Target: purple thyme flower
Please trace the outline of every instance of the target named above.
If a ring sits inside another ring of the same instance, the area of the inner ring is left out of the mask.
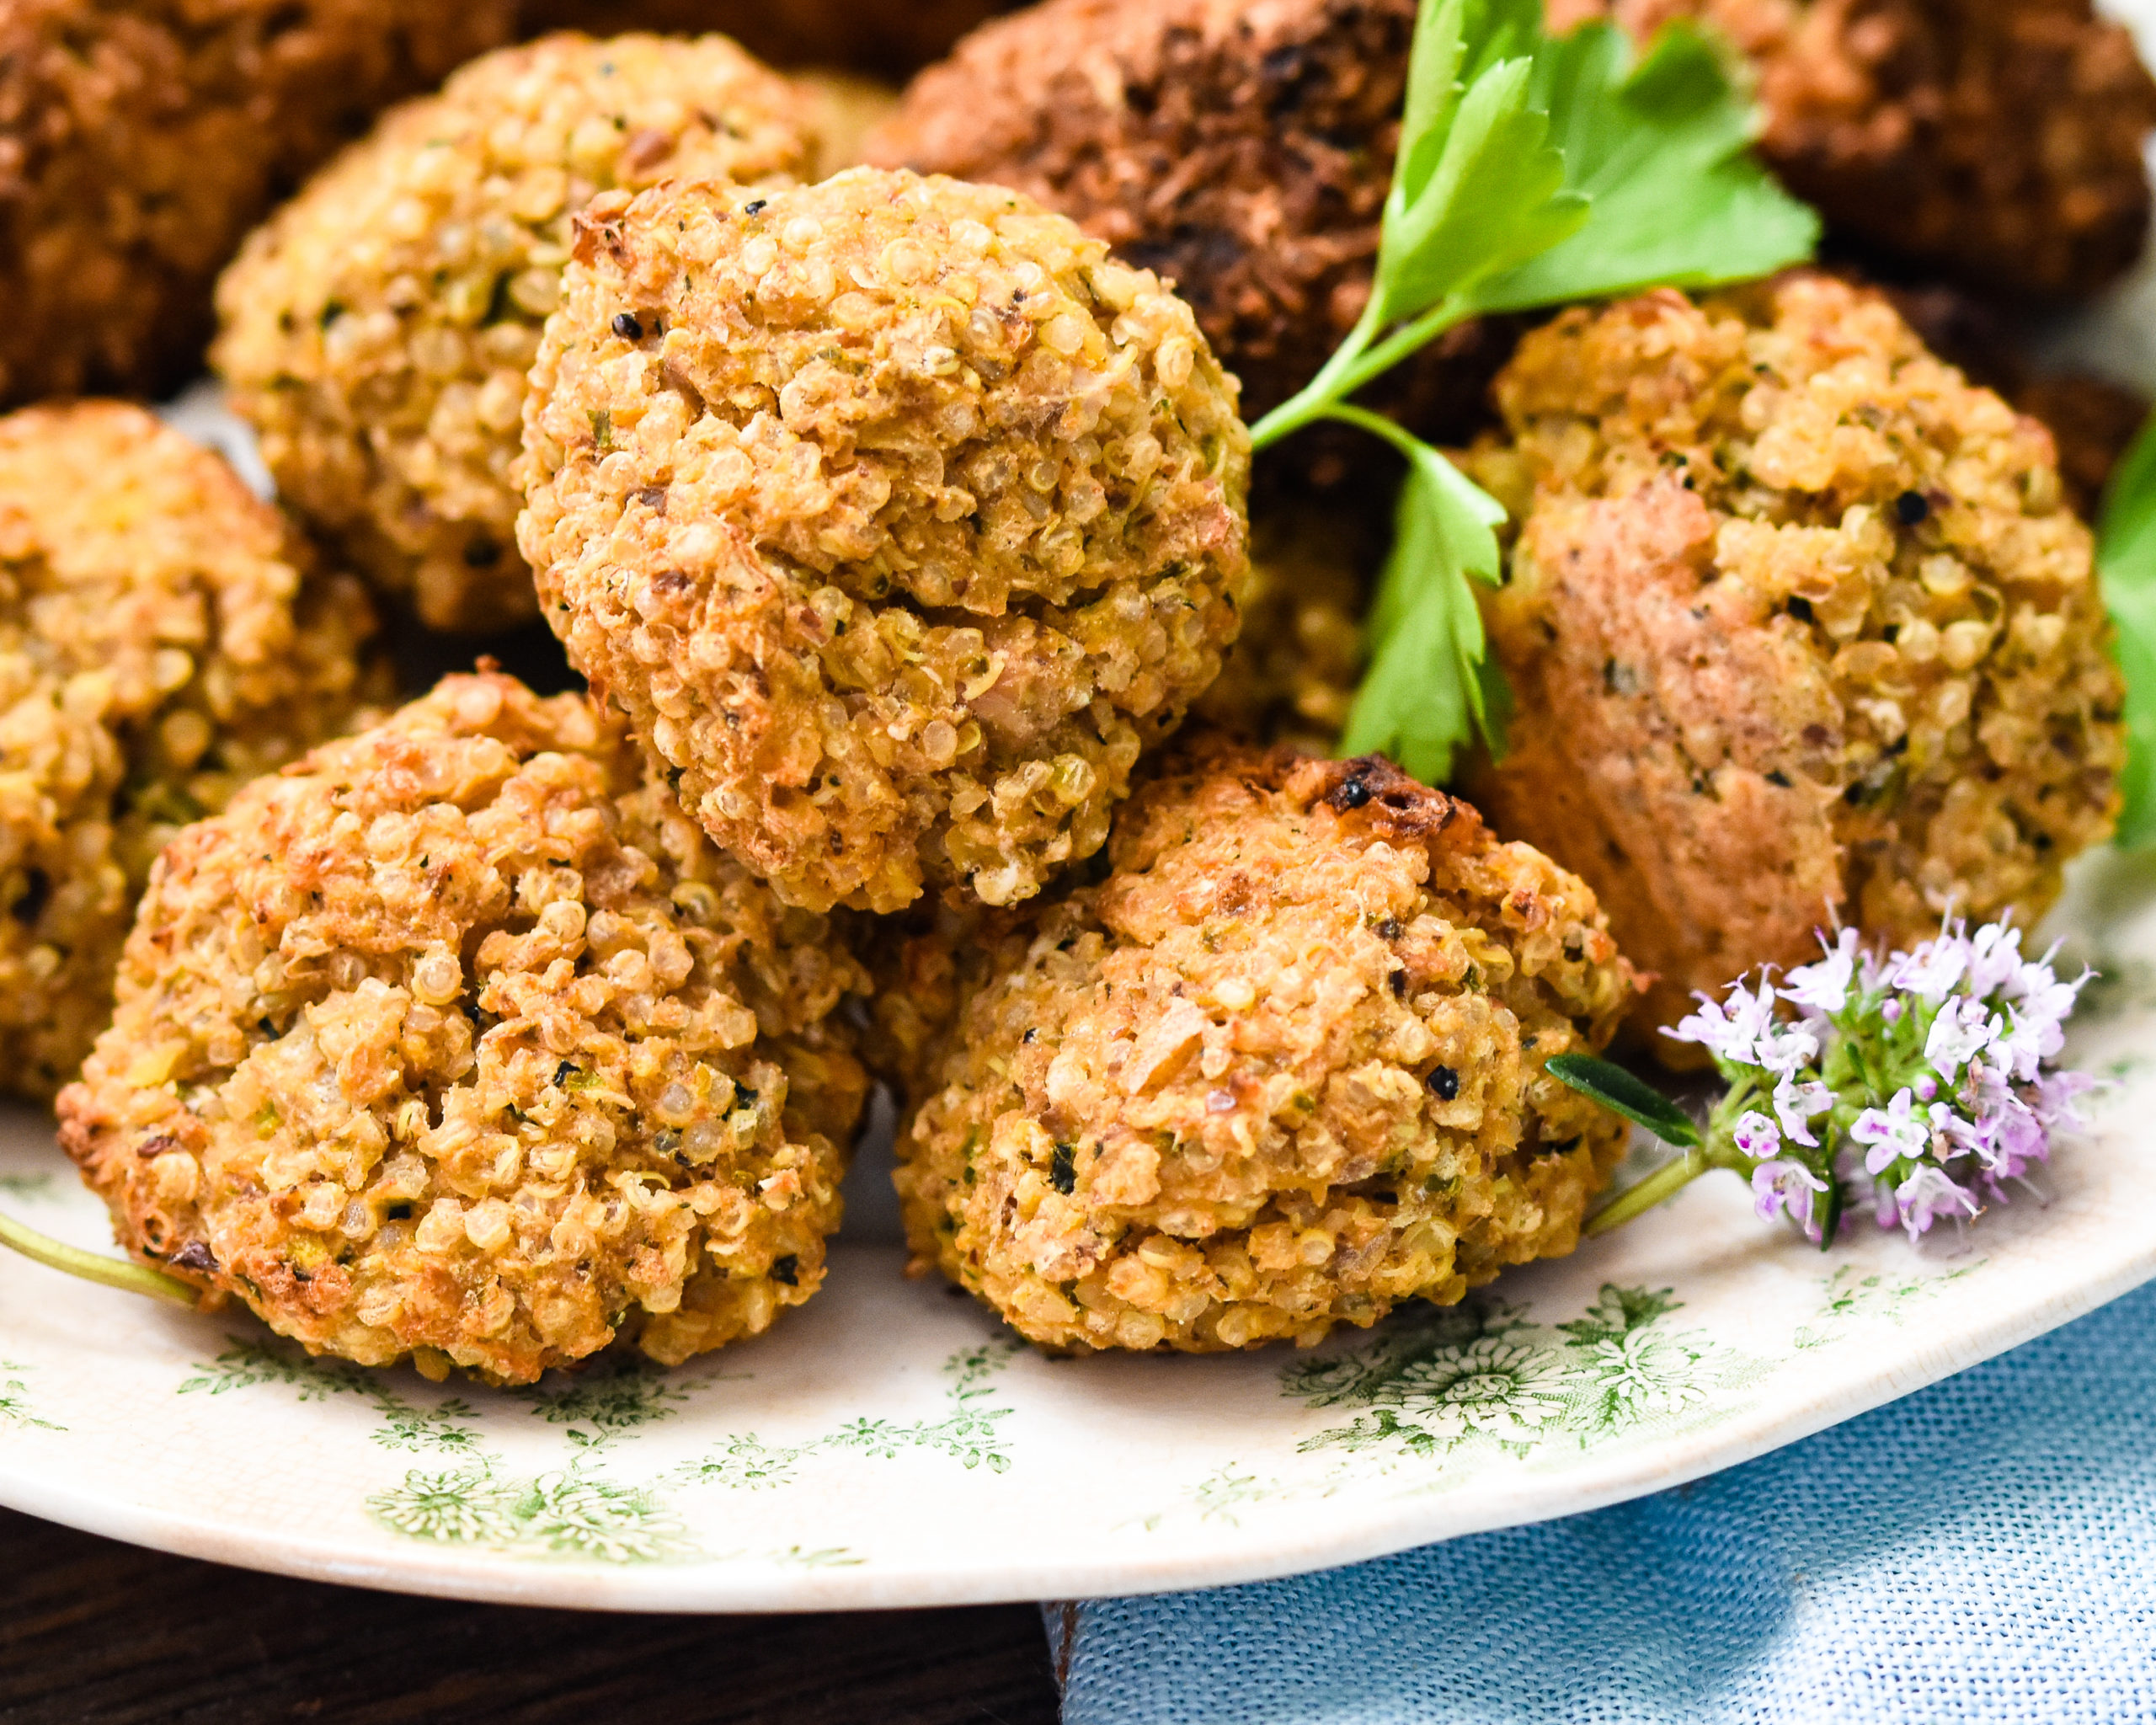
[[[1799,1162],[1777,1159],[1761,1162],[1753,1172],[1751,1178],[1756,1214],[1764,1220],[1772,1220],[1779,1211],[1787,1214],[1816,1239],[1818,1235],[1813,1215],[1815,1194],[1827,1192],[1828,1183]]]
[[[1876,1175],[1885,1172],[1896,1160],[1923,1156],[1932,1138],[1929,1117],[1912,1114],[1913,1092],[1907,1087],[1897,1092],[1886,1108],[1865,1108],[1850,1127],[1849,1136],[1858,1144],[1870,1146],[1864,1160],[1866,1172]]]
[[[1815,1236],[1831,1236],[1842,1211],[1869,1194],[1881,1223],[1919,1236],[1942,1216],[1967,1221],[2049,1156],[2052,1134],[2083,1124],[2076,1102],[2094,1081],[2054,1066],[2065,1044],[2064,1028],[2087,977],[2061,981],[2051,959],[2025,955],[2020,932],[2004,920],[1974,930],[1950,919],[1935,937],[1883,957],[1866,948],[1854,929],[1822,937],[1822,958],[1789,972],[1778,988],[1769,974],[1732,985],[1721,1002],[1708,997],[1669,1034],[1707,1047],[1728,1087],[1690,1166],[1729,1166],[1749,1175],[1761,1215],[1789,1214]]]

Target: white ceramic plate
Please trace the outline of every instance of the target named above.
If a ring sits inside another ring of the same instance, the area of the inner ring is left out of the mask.
[[[934,1282],[906,1282],[873,1162],[856,1170],[857,1214],[825,1293],[765,1338],[670,1374],[626,1369],[504,1393],[312,1361],[243,1315],[205,1318],[0,1260],[0,1503],[106,1535],[220,1561],[349,1583],[498,1600],[647,1610],[794,1610],[1063,1597],[1225,1583],[1350,1562],[1461,1534],[1584,1510],[1726,1467],[1929,1383],[2079,1315],[2156,1274],[2156,870],[2105,855],[2084,862],[2057,927],[2107,973],[2079,1020],[2073,1057],[2114,1079],[2090,1135],[2061,1149],[2053,1199],[1987,1215],[1956,1254],[1873,1233],[1828,1256],[1754,1220],[1741,1183],[1716,1176],[1614,1238],[1504,1278],[1460,1308],[1412,1311],[1305,1354],[1052,1361],[1015,1346],[980,1308]],[[0,1130],[0,1205],[83,1245],[109,1239],[103,1209],[77,1184],[42,1119],[17,1114]]]
[[[210,1319],[67,1279],[0,1252],[0,1503],[115,1537],[227,1562],[351,1583],[497,1600],[622,1610],[807,1610],[1082,1596],[1230,1583],[1355,1561],[1459,1535],[1583,1511],[1729,1466],[1913,1391],[2045,1332],[2156,1276],[2156,863],[2086,858],[2052,928],[2105,975],[2078,1020],[2072,1058],[2112,1080],[2089,1136],[2061,1149],[2052,1200],[1988,1215],[1961,1246],[1873,1233],[1827,1256],[1753,1218],[1742,1184],[1721,1176],[1574,1258],[1510,1274],[1458,1309],[1411,1311],[1306,1354],[1052,1361],[1021,1348],[979,1307],[937,1283],[903,1280],[885,1131],[848,1182],[849,1220],[824,1294],[765,1338],[672,1372],[603,1370],[510,1393],[311,1361],[242,1313]],[[81,1245],[109,1242],[104,1210],[78,1186],[42,1116],[0,1113],[0,1208]],[[2156,261],[2097,311],[2052,333],[2055,357],[2156,384]],[[268,486],[247,434],[202,390],[174,404],[169,417]],[[2156,19],[2156,0],[2117,7],[2137,27]]]

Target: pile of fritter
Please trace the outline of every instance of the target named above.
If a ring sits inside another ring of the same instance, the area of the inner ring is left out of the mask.
[[[2116,811],[2125,735],[2088,530],[2064,504],[2047,431],[1929,355],[1883,297],[1806,274],[1696,304],[1668,290],[1599,311],[1576,307],[1527,339],[1495,389],[1508,429],[1468,460],[1521,523],[1506,584],[1484,606],[1495,653],[1516,692],[1509,753],[1470,780],[1470,793],[1501,829],[1541,845],[1593,884],[1632,960],[1658,976],[1642,1010],[1648,1023],[1673,1023],[1694,990],[1714,990],[1758,964],[1801,962],[1820,926],[1842,920],[1907,946],[1948,914],[2034,921],[2057,895],[2062,863],[2106,835]]]
[[[2115,280],[2142,248],[2156,83],[2084,0],[1558,0],[1556,25],[1609,17],[1641,42],[1679,17],[1722,35],[1757,83],[1765,160],[1825,215],[1834,263],[1695,302],[1676,291],[1461,325],[1357,402],[1449,441],[1512,515],[1483,622],[1513,695],[1508,749],[1470,762],[1457,796],[1334,750],[1358,697],[1396,468],[1345,419],[1268,457],[1253,526],[1246,421],[1299,390],[1364,315],[1401,131],[1417,0],[479,0],[439,17],[406,1],[29,1],[0,11],[0,401],[177,382],[200,355],[217,270],[216,366],[258,436],[278,503],[133,406],[45,404],[0,424],[0,1023],[129,1251],[323,1354],[513,1385],[620,1348],[669,1364],[761,1332],[819,1289],[872,1073],[900,1093],[898,1185],[912,1252],[1047,1348],[1208,1351],[1318,1338],[1574,1247],[1629,1130],[1547,1066],[1673,1021],[1694,991],[1801,957],[1837,921],[1906,945],[1948,915],[2034,920],[2115,817],[2126,737],[2085,513],[2139,413],[2132,397],[2033,371],[1998,330]],[[586,688],[543,697],[485,657],[504,642]]]

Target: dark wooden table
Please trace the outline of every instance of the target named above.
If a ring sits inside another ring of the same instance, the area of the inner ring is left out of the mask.
[[[295,1721],[376,1725],[592,1725],[647,1720],[679,1725],[1054,1725],[1058,1707],[1039,1613],[1026,1605],[895,1613],[765,1617],[626,1616],[461,1604],[302,1583],[151,1553],[0,1510],[0,1721],[8,1725],[264,1725]]]

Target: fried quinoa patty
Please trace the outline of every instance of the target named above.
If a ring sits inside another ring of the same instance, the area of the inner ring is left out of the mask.
[[[361,700],[387,694],[386,667],[366,658],[372,616],[355,580],[322,576],[277,513],[252,495],[225,462],[131,405],[87,403],[24,409],[0,419],[0,1029],[11,1045],[3,1087],[19,1095],[47,1097],[72,1076],[110,1014],[114,969],[156,852],[185,822],[222,806],[239,786],[342,728]]]
[[[111,1209],[124,1245],[208,1290],[236,1296],[309,1349],[381,1365],[408,1354],[436,1377],[454,1365],[494,1382],[525,1382],[622,1338],[668,1364],[759,1331],[817,1290],[866,1077],[833,1011],[861,977],[820,916],[788,909],[713,848],[643,771],[626,733],[580,695],[542,700],[504,676],[453,676],[380,726],[247,788],[222,816],[186,830],[161,858],[125,953],[115,1023],[60,1103],[63,1142]]]
[[[2089,295],[2124,273],[2141,253],[2151,213],[2143,147],[2156,123],[2156,88],[2124,26],[2099,15],[2089,0],[1552,0],[1553,29],[1607,13],[1641,40],[1673,17],[1698,18],[1725,34],[1754,66],[1764,126],[1758,148],[1775,173],[1845,240],[2012,296],[2048,297]]]
[[[518,454],[526,380],[570,251],[572,218],[596,192],[691,174],[773,187],[814,173],[815,112],[805,95],[719,36],[685,42],[640,35],[603,41],[566,34],[483,57],[454,76],[440,93],[398,107],[256,233],[218,285],[223,330],[213,354],[237,410],[253,424],[281,495],[387,593],[408,601],[429,628],[470,632],[536,618],[537,601],[514,539],[521,496],[509,472]]]
[[[956,1026],[915,1062],[917,1104],[899,1131],[897,1180],[917,1274],[936,1265],[1038,1343],[1069,1348],[1232,1349],[1289,1336],[1309,1344],[1342,1322],[1366,1327],[1411,1295],[1449,1303],[1507,1265],[1572,1249],[1585,1207],[1622,1156],[1625,1124],[1542,1073],[1549,1056],[1604,1043],[1632,999],[1633,980],[1586,886],[1525,845],[1497,843],[1467,805],[1412,782],[1379,757],[1337,763],[1213,741],[1168,764],[1118,814],[1108,878],[993,921],[977,947],[951,953],[943,971],[962,978]]]
[[[1013,192],[857,169],[814,186],[750,198],[723,187],[683,184],[596,200],[583,220],[560,310],[548,322],[526,412],[527,508],[518,527],[549,619],[596,692],[620,704],[705,829],[795,904],[896,911],[936,882],[1001,904],[1031,895],[1059,865],[1097,852],[1142,748],[1164,736],[1217,674],[1246,562],[1248,437],[1225,377],[1181,300]]]
[[[512,0],[11,0],[0,9],[0,403],[97,391],[155,393],[182,379],[198,360],[211,326],[211,285],[244,233],[281,195],[394,99],[433,85],[457,63],[509,38]]]
[[[1416,0],[1049,0],[977,30],[949,58],[915,79],[899,115],[868,142],[869,161],[1010,186],[1072,217],[1133,264],[1157,270],[1189,299],[1209,340],[1241,382],[1247,412],[1254,418],[1300,388],[1354,324],[1366,302],[1397,139]]]
[[[1524,521],[1506,585],[1484,603],[1494,650],[1517,696],[1508,756],[1470,780],[1470,792],[1497,825],[1545,848],[1593,885],[1630,958],[1660,977],[1643,1005],[1647,1023],[1671,1023],[1694,990],[1716,990],[1757,964],[1800,960],[1819,927],[1839,918],[1896,943],[1922,937],[1947,910],[1983,921],[2011,911],[2032,923],[2057,894],[2062,864],[2105,836],[2115,814],[2124,734],[2088,531],[2063,504],[2049,434],[1928,354],[1883,298],[1828,278],[1804,274],[1699,304],[1665,290],[1600,311],[1573,309],[1528,339],[1497,387],[1511,441],[1484,446],[1470,463]]]

